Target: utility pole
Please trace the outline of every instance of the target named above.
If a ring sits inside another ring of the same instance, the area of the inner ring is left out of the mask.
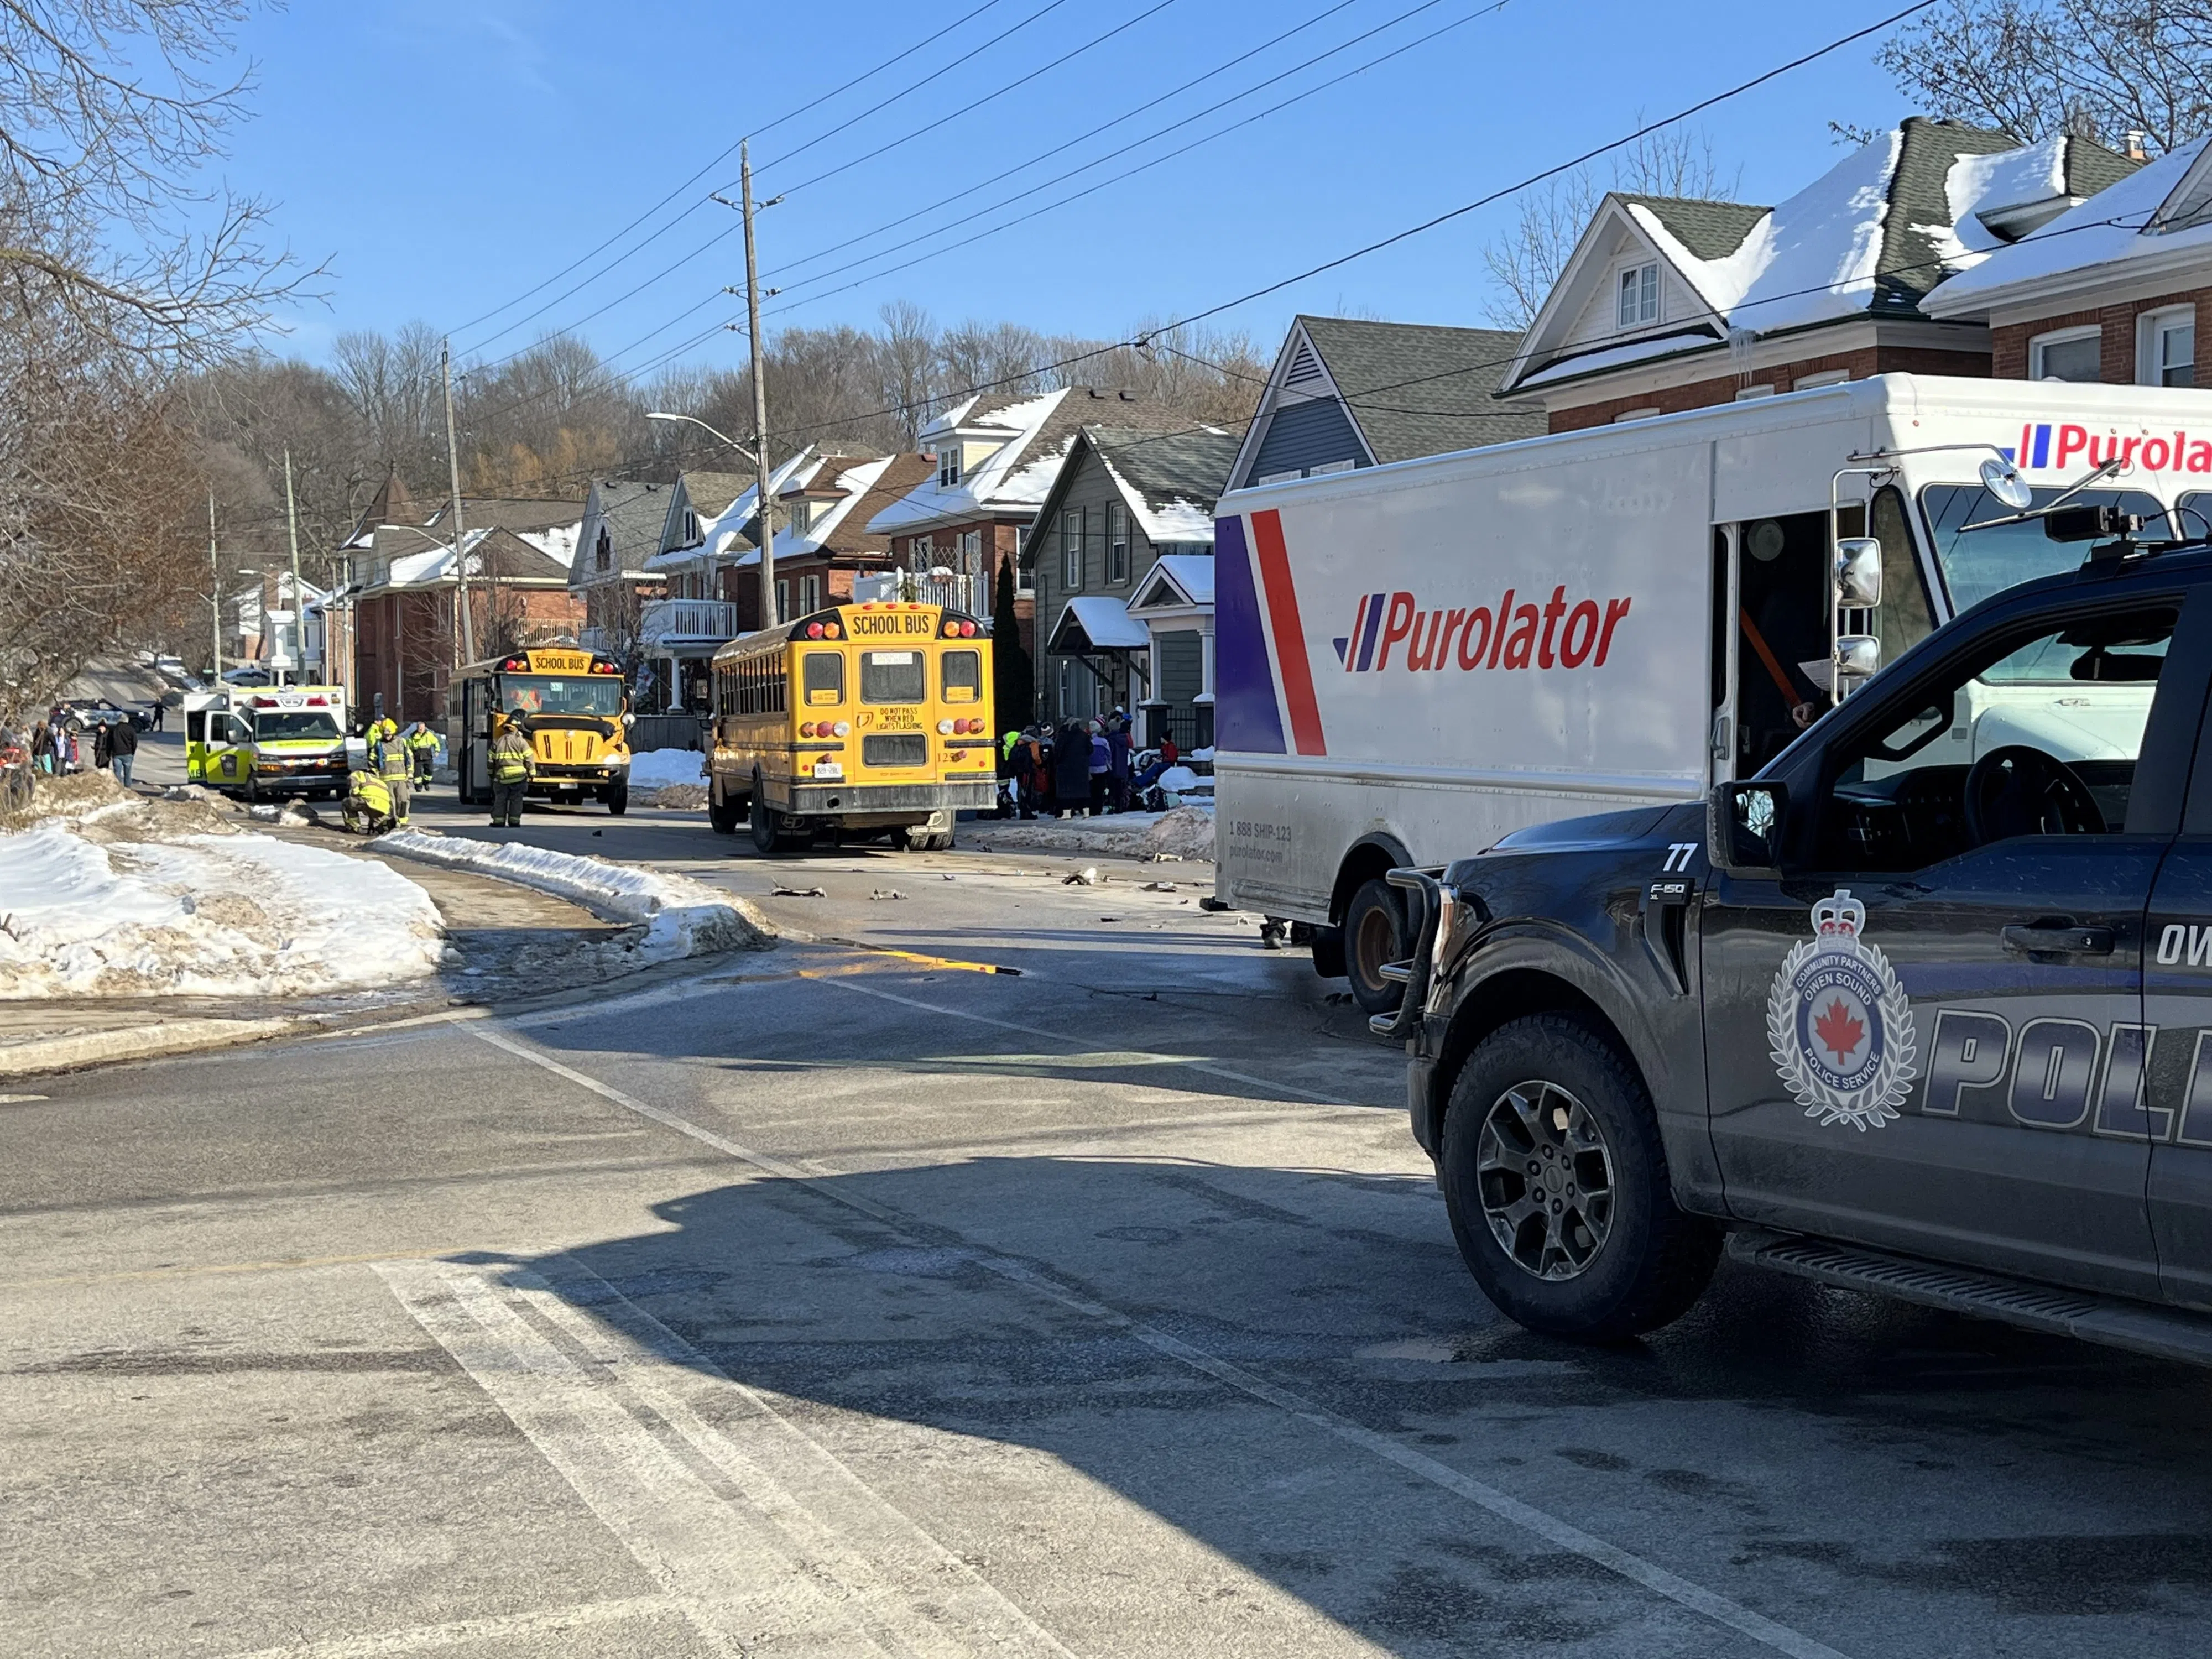
[[[749,158],[749,143],[741,143],[741,194],[746,269],[746,290],[755,421],[753,446],[757,471],[757,503],[759,528],[761,615],[763,627],[773,627],[781,621],[776,601],[773,544],[775,530],[766,423],[767,410],[762,350],[760,304],[754,225],[755,212]]]
[[[457,669],[476,660],[471,604],[463,544],[462,502],[453,410],[450,364],[450,337],[441,344],[441,370],[443,378],[445,416],[447,430],[452,500],[453,537],[457,586],[458,629],[454,635],[455,658],[453,666]]]
[[[283,453],[287,500],[288,528],[290,553],[291,593],[295,646],[291,665],[292,684],[301,684],[305,660],[305,627],[295,507],[290,455],[288,446]]]
[[[222,600],[218,553],[215,495],[210,487],[208,496],[211,580],[212,638],[212,672],[216,681],[220,682],[222,668]]]

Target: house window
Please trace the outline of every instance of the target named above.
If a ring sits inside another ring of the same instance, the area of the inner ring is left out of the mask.
[[[1847,368],[1835,368],[1796,377],[1791,389],[1800,391],[1845,383],[1850,379],[1850,371]]]
[[[1620,423],[1656,416],[1663,412],[1657,406],[1647,406],[1625,410],[1613,417],[1613,423]]]
[[[686,545],[696,544],[702,540],[700,521],[695,511],[687,508],[684,516],[684,538]]]
[[[1776,395],[1776,386],[1770,382],[1740,388],[1734,395],[1735,401],[1751,401]]]
[[[1659,317],[1659,288],[1657,263],[1648,262],[1621,270],[1618,279],[1618,325],[1624,329],[1656,322]]]
[[[774,622],[781,623],[790,617],[788,599],[789,582],[786,580],[778,579],[775,584],[776,615]]]
[[[599,530],[595,542],[594,551],[595,568],[601,570],[609,569],[611,561],[611,543],[610,532],[603,526]]]
[[[949,489],[956,486],[960,483],[961,471],[961,456],[959,447],[957,443],[938,453],[938,481],[939,488]]]
[[[2058,331],[2036,338],[2030,343],[2030,380],[2095,383],[2101,378],[2100,330],[2094,326]]]
[[[2146,313],[2139,322],[2138,382],[2145,385],[2187,387],[2194,386],[2195,313],[2193,306]]]
[[[1062,510],[1061,535],[1065,587],[1072,591],[1080,589],[1084,584],[1084,540],[1085,508],[1075,507]]]
[[[1108,556],[1107,580],[1109,584],[1125,584],[1130,578],[1130,516],[1127,507],[1118,502],[1109,504],[1107,510]]]

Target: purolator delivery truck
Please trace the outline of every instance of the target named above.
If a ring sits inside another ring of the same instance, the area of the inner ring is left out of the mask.
[[[1344,975],[1370,1012],[1392,1007],[1401,988],[1381,971],[1407,951],[1405,915],[1386,871],[1474,854],[1514,830],[1568,817],[1693,799],[1765,765],[1862,675],[1990,592],[2081,562],[2081,546],[2047,537],[2039,508],[2100,505],[2143,517],[2147,539],[2212,532],[2212,410],[2195,391],[1895,375],[1234,492],[1218,503],[1216,546],[1218,897],[1312,932],[1317,971]],[[2101,717],[2063,684],[2025,683],[1988,690],[1957,758]],[[1838,540],[1865,564],[1879,556],[1878,603],[1838,611]]]

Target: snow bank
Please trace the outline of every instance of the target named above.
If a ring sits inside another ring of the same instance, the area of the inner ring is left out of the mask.
[[[1028,848],[1138,857],[1161,856],[1194,860],[1212,860],[1214,848],[1214,814],[1208,805],[1187,805],[1164,813],[1128,813],[1095,817],[1073,817],[1016,822],[981,820],[961,826],[962,839],[978,848]]]
[[[633,790],[641,792],[678,784],[700,785],[703,777],[704,754],[698,750],[662,748],[633,754],[629,781]]]
[[[101,847],[57,818],[0,842],[0,999],[119,994],[300,995],[386,987],[432,974],[444,949],[438,912],[416,885],[372,862],[252,834],[203,836]]]
[[[410,829],[383,836],[374,844],[380,852],[481,873],[552,894],[611,919],[646,926],[641,948],[647,960],[671,959],[722,950],[765,948],[776,939],[775,929],[744,900],[689,878],[516,843],[495,844]]]

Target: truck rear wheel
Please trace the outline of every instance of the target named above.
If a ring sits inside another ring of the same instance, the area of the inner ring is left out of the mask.
[[[1488,1297],[1518,1324],[1548,1334],[1594,1342],[1624,1340],[1665,1325],[1686,1312],[1701,1293],[1718,1260],[1719,1231],[1674,1206],[1655,1111],[1645,1084],[1608,1036],[1577,1015],[1546,1012],[1513,1020],[1489,1035],[1468,1059],[1453,1086],[1444,1125],[1440,1176],[1454,1232],[1468,1267]]]
[[[735,804],[727,800],[722,796],[718,784],[709,783],[710,795],[708,811],[710,826],[714,832],[723,835],[733,835],[738,826],[738,813]]]
[[[1341,937],[1345,970],[1356,1003],[1369,1014],[1389,1012],[1399,1006],[1403,987],[1381,976],[1383,964],[1404,959],[1410,952],[1404,909],[1395,890],[1381,878],[1370,878],[1355,890],[1343,921]]]
[[[766,804],[757,778],[749,802],[749,827],[757,854],[764,857],[796,850],[805,837],[790,828],[790,818]]]

